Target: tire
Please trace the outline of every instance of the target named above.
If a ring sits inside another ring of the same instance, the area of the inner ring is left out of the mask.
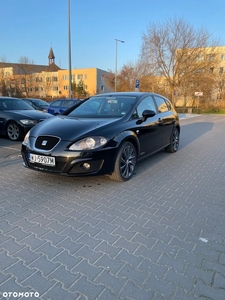
[[[166,152],[173,153],[177,152],[177,151],[179,147],[179,131],[177,127],[175,127],[172,132],[170,140],[170,145],[168,145],[165,149]]]
[[[7,131],[7,135],[10,140],[14,141],[18,141],[22,139],[22,131],[20,127],[17,123],[13,122],[9,122],[11,123],[8,123],[6,131]]]
[[[125,142],[121,145],[116,158],[114,169],[113,173],[109,176],[111,179],[122,182],[129,180],[132,176],[134,172],[137,160],[137,153],[135,148],[133,144],[127,141],[128,142]]]

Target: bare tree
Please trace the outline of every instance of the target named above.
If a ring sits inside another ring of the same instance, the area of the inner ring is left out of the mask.
[[[32,73],[34,73],[34,66],[33,61],[30,61],[28,57],[22,56],[19,59],[19,65],[18,63],[19,72],[21,75],[21,79],[22,91],[25,93],[26,97],[29,97],[29,92],[32,88],[34,84],[33,85]]]
[[[206,69],[212,67],[212,63],[211,59],[205,59],[206,53],[206,48],[210,46],[210,57],[214,59],[214,52],[216,52],[216,47],[217,43],[211,40],[211,34],[206,30],[202,28],[200,30],[196,30],[190,25],[182,19],[175,18],[166,20],[165,24],[157,23],[159,24],[150,24],[147,30],[147,33],[143,34],[143,40],[141,52],[141,58],[144,68],[145,74],[149,74],[155,76],[163,76],[167,82],[170,90],[170,97],[172,102],[174,103],[174,96],[175,92],[182,84],[185,85],[190,81],[199,70]]]

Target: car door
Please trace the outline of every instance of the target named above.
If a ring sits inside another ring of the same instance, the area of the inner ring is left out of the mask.
[[[157,95],[154,95],[154,99],[155,99],[159,115],[159,117],[162,127],[162,147],[167,145],[170,143],[170,139],[172,131],[174,127],[175,122],[175,118],[174,113],[169,102],[165,99],[164,98]]]
[[[51,103],[50,104],[48,108],[48,113],[53,114],[53,115],[58,114],[60,113],[61,101],[62,100],[56,100]]]
[[[162,128],[161,123],[157,114],[154,116],[149,118],[145,121],[137,125],[136,133],[139,139],[140,145],[140,156],[143,157],[158,150],[161,146],[162,142]],[[152,96],[148,96],[142,100],[139,104],[136,109],[137,116],[139,120],[142,118],[142,114],[144,110],[152,110],[156,112],[156,107],[153,99]]]

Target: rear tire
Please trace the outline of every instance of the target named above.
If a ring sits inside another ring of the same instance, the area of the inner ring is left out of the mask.
[[[135,148],[133,144],[127,141],[128,142],[125,142],[121,145],[118,153],[116,159],[113,173],[109,176],[111,179],[122,182],[129,180],[132,176],[134,172],[137,160],[137,153]]]
[[[172,132],[170,140],[170,145],[168,145],[165,149],[166,152],[173,153],[177,152],[177,151],[179,147],[179,131],[177,127],[175,127]]]
[[[7,125],[7,129],[6,130],[8,138],[13,141],[18,141],[22,139],[22,131],[19,125],[15,122],[11,122]]]

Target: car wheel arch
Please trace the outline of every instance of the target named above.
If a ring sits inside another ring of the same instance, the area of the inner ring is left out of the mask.
[[[118,146],[118,150],[120,146],[120,145],[126,141],[131,142],[134,146],[136,150],[137,154],[137,157],[139,157],[140,149],[140,145],[139,140],[135,132],[131,131],[124,131],[118,134],[118,135],[114,137],[114,141],[117,142]]]

